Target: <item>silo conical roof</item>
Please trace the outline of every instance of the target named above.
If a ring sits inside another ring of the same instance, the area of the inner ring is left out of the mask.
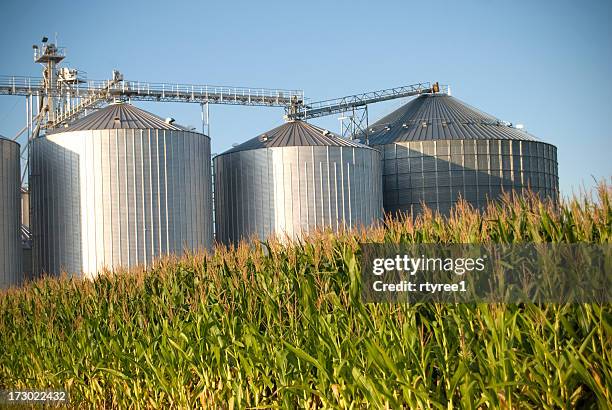
[[[423,94],[373,124],[369,128],[369,145],[382,145],[397,142],[433,140],[487,140],[491,139],[508,140],[523,140],[538,141],[535,137],[524,131],[511,126],[495,117],[470,106],[458,99],[446,94]]]
[[[371,148],[362,144],[355,140],[350,140],[343,138],[338,135],[324,129],[300,120],[295,120],[284,123],[284,124],[247,141],[223,153],[229,153],[256,149],[278,147],[301,146],[330,146]]]
[[[13,140],[3,136],[3,135],[0,134],[0,140],[2,140],[14,142],[18,144],[17,142]]]
[[[127,103],[114,103],[98,110],[70,124],[66,127],[56,129],[47,134],[62,132],[89,130],[118,129],[155,129],[185,131],[185,128],[174,123],[169,123],[160,117]]]

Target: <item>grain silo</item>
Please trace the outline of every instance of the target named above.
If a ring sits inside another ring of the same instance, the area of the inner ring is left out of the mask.
[[[214,158],[215,180],[216,232],[218,241],[226,244],[237,243],[240,239],[255,236],[264,239],[274,234],[281,238],[297,238],[301,234],[318,227],[328,227],[335,231],[345,228],[368,225],[382,216],[380,153],[355,141],[347,140],[304,121],[295,120],[286,123],[246,142]]]
[[[0,289],[20,284],[22,276],[21,221],[21,213],[20,153],[20,145],[13,141],[0,137]]]
[[[369,144],[380,150],[383,155],[383,199],[385,212],[408,211],[420,212],[422,203],[446,215],[460,196],[476,207],[483,208],[489,199],[498,198],[504,191],[521,190],[528,187],[542,196],[554,199],[558,198],[558,171],[556,146],[540,141],[521,129],[478,110],[447,94],[424,94],[414,99],[369,127]]]
[[[30,169],[34,271],[55,274],[63,271],[91,276],[103,268],[127,267],[150,264],[153,259],[164,254],[207,248],[212,245],[212,200],[209,137],[186,129],[126,103],[118,103],[103,108],[57,131],[36,139],[32,143]]]

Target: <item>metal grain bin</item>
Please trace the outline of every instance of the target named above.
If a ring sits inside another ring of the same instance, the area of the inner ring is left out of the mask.
[[[55,274],[63,272],[94,275],[103,268],[131,267],[137,265],[149,265],[153,259],[166,254],[208,248],[212,243],[212,189],[210,162],[210,139],[205,135],[187,130],[128,104],[113,104],[79,120],[68,127],[35,140],[32,145],[30,166],[34,271]]]
[[[555,146],[539,141],[533,136],[494,117],[473,108],[455,98],[445,94],[425,94],[412,100],[397,110],[373,124],[369,129],[369,145],[379,149],[383,155],[383,183],[384,207],[386,212],[421,212],[423,204],[446,215],[460,197],[479,209],[484,207],[488,200],[495,200],[505,191],[520,191],[528,187],[542,196],[556,200],[558,196],[558,174],[557,151]]]
[[[290,121],[215,157],[213,161],[215,170],[216,239],[221,243],[230,244],[255,236],[261,239],[274,235],[283,238],[295,239],[301,234],[318,227],[329,227],[335,231],[344,228],[368,225],[382,216],[380,153],[355,141],[346,140],[325,130],[302,121]]]
[[[0,289],[18,285],[22,282],[22,275],[21,222],[20,155],[20,145],[13,141],[0,137]]]

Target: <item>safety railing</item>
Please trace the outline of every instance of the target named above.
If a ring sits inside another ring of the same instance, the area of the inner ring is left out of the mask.
[[[259,104],[285,106],[295,100],[302,101],[304,94],[301,90],[274,89],[262,88],[183,84],[167,83],[158,83],[134,81],[122,81],[112,85],[110,81],[89,80],[76,84],[59,86],[49,91],[52,96],[69,96],[75,98],[87,97],[107,90],[115,97],[125,96],[134,99],[149,99],[175,101],[200,102],[255,105]],[[0,76],[0,94],[30,95],[44,90],[44,79],[39,77],[7,76]]]
[[[405,86],[375,91],[347,96],[339,98],[309,103],[299,106],[296,111],[288,114],[288,118],[300,118],[304,119],[313,118],[339,113],[369,104],[397,98],[412,96],[433,91],[432,86],[429,82],[425,82]]]

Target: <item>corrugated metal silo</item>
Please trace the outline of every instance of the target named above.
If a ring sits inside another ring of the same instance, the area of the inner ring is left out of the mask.
[[[94,275],[103,268],[127,267],[150,264],[154,258],[166,254],[206,248],[212,246],[212,201],[210,159],[210,140],[208,136],[188,130],[128,104],[114,104],[97,111],[56,132],[34,140],[31,148],[30,177],[35,271],[56,274],[62,271]]]
[[[21,187],[20,178],[20,145],[13,141],[0,137],[0,288],[19,285],[22,279],[22,255],[20,234],[21,216],[20,201]]]
[[[291,121],[250,140],[214,158],[215,178],[216,233],[218,242],[230,244],[255,235],[261,239],[274,235],[293,238],[316,227],[330,227],[334,230],[370,224],[382,216],[380,153],[355,141],[346,140],[325,130],[302,121]]]
[[[557,151],[555,146],[539,141],[531,135],[472,107],[446,94],[425,94],[414,99],[369,127],[369,145],[379,149],[383,155],[383,178],[384,206],[386,212],[409,211],[420,212],[422,203],[446,215],[460,196],[476,207],[484,207],[489,199],[497,199],[503,191],[520,190],[528,187],[542,196],[554,199],[558,198],[558,174]]]

